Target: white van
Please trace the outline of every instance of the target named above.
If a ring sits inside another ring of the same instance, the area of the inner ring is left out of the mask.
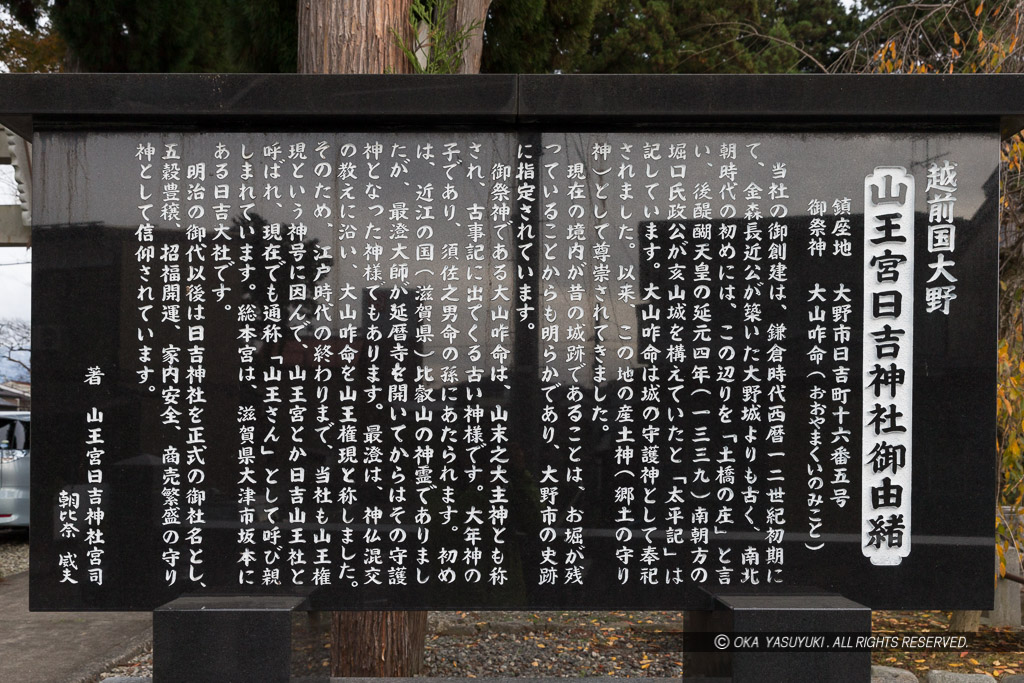
[[[29,528],[30,488],[30,412],[0,412],[0,528]]]

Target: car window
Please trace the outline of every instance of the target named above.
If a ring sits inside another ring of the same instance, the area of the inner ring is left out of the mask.
[[[29,439],[29,422],[24,420],[10,419],[6,419],[0,416],[0,449],[6,449],[27,450],[30,448]]]

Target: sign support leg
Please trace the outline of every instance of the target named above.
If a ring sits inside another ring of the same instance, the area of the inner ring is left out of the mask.
[[[291,671],[291,614],[303,601],[303,597],[186,597],[177,599],[154,610],[153,635],[154,642],[153,661],[154,683],[177,681],[221,683],[229,681],[246,682],[289,683]]]

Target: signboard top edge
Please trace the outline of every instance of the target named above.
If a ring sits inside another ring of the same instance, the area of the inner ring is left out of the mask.
[[[77,121],[85,127],[115,122],[223,125],[233,117],[255,118],[252,125],[271,125],[285,121],[314,125],[349,125],[362,119],[370,124],[447,125],[498,123],[533,124],[557,120],[583,123],[610,120],[640,123],[743,121],[748,123],[793,122],[812,128],[826,122],[914,124],[944,122],[948,124],[998,126],[1000,117],[1019,116],[1024,110],[1024,76],[1007,74],[910,76],[846,74],[840,75],[777,74],[763,75],[537,75],[491,74],[452,76],[257,74],[2,74],[0,84],[6,96],[0,104],[0,122],[27,136],[35,128]]]

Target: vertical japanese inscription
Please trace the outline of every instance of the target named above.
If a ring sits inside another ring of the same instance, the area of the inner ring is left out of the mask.
[[[876,565],[898,565],[911,551],[911,480],[914,281],[914,177],[899,167],[878,167],[866,178],[864,197],[864,282],[862,484],[862,546],[864,554]]]
[[[956,194],[958,189],[957,164],[947,160],[942,163],[932,162],[928,166],[926,188],[928,211],[927,249],[930,256],[928,266],[931,272],[925,290],[926,312],[930,314],[939,313],[949,316],[952,301],[956,298],[957,277],[953,273],[953,268],[956,264],[952,259],[956,249],[955,205],[957,200]]]
[[[981,201],[972,159],[954,137],[929,143],[923,163],[916,137],[893,153],[888,137],[866,136],[864,159],[838,168],[828,156],[835,136],[663,133],[597,134],[223,134],[116,136],[84,146],[100,159],[114,154],[130,168],[131,198],[98,221],[122,259],[110,278],[131,300],[114,323],[122,345],[106,361],[79,357],[73,371],[95,394],[66,433],[86,447],[88,468],[62,478],[54,492],[61,534],[50,561],[59,590],[118,589],[125,576],[103,558],[124,539],[109,509],[148,503],[147,576],[166,596],[203,589],[311,591],[316,604],[436,606],[633,604],[720,587],[825,582],[857,565],[898,565],[911,549],[912,374],[915,355],[931,369],[956,367],[958,339],[944,332],[978,297],[970,273]],[[917,380],[932,402],[954,381],[947,371]],[[927,439],[925,410],[918,405],[919,438]]]

